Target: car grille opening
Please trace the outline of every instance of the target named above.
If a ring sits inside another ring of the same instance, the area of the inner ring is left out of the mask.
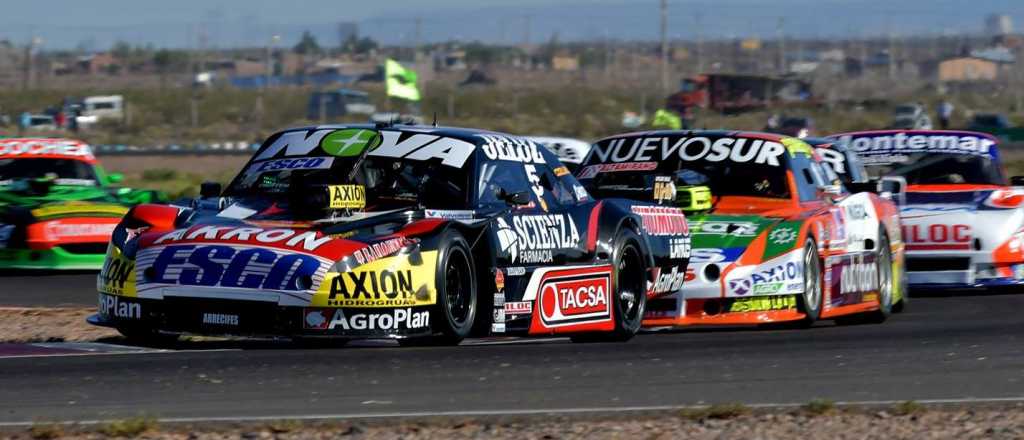
[[[65,251],[72,254],[105,254],[107,249],[107,242],[95,242],[91,243],[71,243],[58,246]]]
[[[952,271],[965,271],[969,269],[970,265],[970,259],[966,257],[952,257],[930,258],[923,258],[917,257],[915,258],[906,258],[906,270],[910,272]]]

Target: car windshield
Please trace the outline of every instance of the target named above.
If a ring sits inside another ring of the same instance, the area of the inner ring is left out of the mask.
[[[9,158],[0,160],[0,185],[8,185],[15,181],[23,179],[50,178],[55,179],[55,184],[70,185],[97,186],[98,182],[97,176],[92,165],[84,161],[73,159],[43,158]]]
[[[368,157],[361,161],[357,171],[353,173],[353,168],[357,162],[355,158],[316,157],[311,156],[302,158],[267,160],[251,163],[235,179],[224,192],[227,197],[255,197],[285,200],[298,194],[308,194],[326,190],[326,185],[361,185],[365,186],[366,202],[365,211],[369,212],[405,208],[463,209],[468,203],[468,177],[464,170],[446,166],[434,161],[415,161],[378,157]]]
[[[921,153],[908,155],[900,163],[884,164],[873,164],[866,167],[869,175],[876,178],[882,176],[900,176],[905,178],[908,184],[984,184],[1001,185],[1005,184],[1005,179],[997,163],[987,156],[956,154]]]
[[[680,161],[678,169],[673,177],[677,186],[708,186],[714,196],[744,196],[787,199],[791,196],[785,167],[743,162]],[[609,172],[596,175],[589,184],[598,194],[622,191],[653,190],[656,173],[645,174],[622,172]]]

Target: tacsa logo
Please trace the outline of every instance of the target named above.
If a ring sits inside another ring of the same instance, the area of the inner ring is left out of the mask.
[[[546,279],[541,286],[539,296],[540,319],[547,328],[595,322],[604,322],[611,318],[610,266],[602,271],[576,275],[557,276]]]

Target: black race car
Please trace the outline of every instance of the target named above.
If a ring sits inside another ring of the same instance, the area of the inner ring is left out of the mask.
[[[469,335],[532,335],[571,334],[574,339],[627,340],[639,330],[647,298],[673,293],[681,287],[689,257],[689,230],[681,209],[621,199],[594,200],[552,153],[526,138],[485,131],[424,126],[350,125],[290,129],[272,135],[225,189],[209,183],[189,206],[141,205],[131,210],[116,228],[99,281],[99,312],[89,319],[94,324],[115,327],[128,337],[153,338],[187,333],[352,338],[397,338],[402,342],[457,343]]]

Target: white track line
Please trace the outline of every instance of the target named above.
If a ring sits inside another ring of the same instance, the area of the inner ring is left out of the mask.
[[[401,418],[497,416],[568,415],[625,412],[672,411],[707,408],[713,405],[666,405],[644,406],[532,409],[442,411],[435,412],[429,411],[371,413],[351,413],[300,415],[236,416],[210,417],[172,417],[155,419],[159,423],[253,422],[281,420],[313,421],[328,420],[379,419]],[[924,405],[982,404],[1005,403],[1024,403],[1024,396],[1014,397],[928,399],[842,401],[834,402],[836,406],[858,407],[889,406],[911,401]],[[805,403],[756,403],[744,405],[750,408],[761,409],[799,408]],[[96,425],[114,422],[121,419],[95,419],[87,420],[52,422],[64,425]],[[38,424],[44,419],[36,418],[32,421],[16,421],[0,422],[0,427],[26,427]]]

